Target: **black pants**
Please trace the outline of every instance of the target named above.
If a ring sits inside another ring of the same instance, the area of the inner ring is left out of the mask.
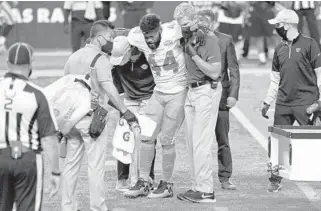
[[[215,130],[218,147],[218,154],[217,152],[218,158],[218,175],[220,182],[224,182],[228,181],[232,174],[232,159],[230,147],[229,143],[229,139],[228,135],[229,131],[229,111],[227,110],[219,110],[218,115],[218,117]]]
[[[308,107],[311,105],[297,106],[293,106],[289,107],[289,106],[276,105],[275,109],[274,120],[274,125],[293,125],[296,120],[300,125],[308,125],[309,123],[309,118],[311,116],[306,113],[307,106]],[[269,177],[270,182],[277,182],[281,183],[282,177],[272,174],[271,175],[270,179]]]
[[[0,211],[11,211],[15,202],[17,207],[17,211],[39,211],[41,210],[43,191],[43,163],[42,158],[40,154],[36,154],[32,151],[24,154],[22,158],[17,160],[13,160],[10,155],[10,148],[0,149]]]
[[[83,23],[79,21],[72,21],[71,24],[71,41],[72,51],[74,52],[81,48],[82,38],[84,38],[84,43],[90,35],[90,31],[93,23],[91,22],[87,23]]]
[[[243,57],[247,57],[249,52],[250,46],[250,34],[248,30],[248,27],[245,27],[244,30],[244,35],[243,33],[244,38],[243,51],[242,55]],[[268,48],[267,39],[265,36],[263,40],[264,48],[264,53],[268,54]]]
[[[118,161],[117,166],[118,176],[118,180],[125,180],[123,179],[127,180],[129,177],[129,172],[130,164],[123,164],[122,162]],[[153,159],[150,173],[150,177],[154,180],[155,179],[154,168],[155,161],[156,155],[156,147],[155,150],[155,155]],[[156,146],[156,141],[155,143],[155,148]]]
[[[314,13],[314,9],[301,9],[303,10],[298,10],[296,11],[299,17],[299,23],[298,28],[301,32],[302,31],[303,25],[303,17],[306,17],[308,27],[310,34],[310,35],[318,44],[321,49],[319,30],[317,21]]]

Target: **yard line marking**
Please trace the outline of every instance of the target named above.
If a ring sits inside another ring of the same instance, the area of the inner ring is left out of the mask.
[[[231,112],[235,117],[243,126],[256,140],[267,152],[267,140],[264,136],[251,122],[236,105],[235,107],[230,110]],[[304,194],[311,204],[313,206],[319,210],[319,208],[314,205],[313,202],[316,201],[320,200],[320,196],[313,190],[313,188],[306,183],[299,182],[295,182],[293,181]]]

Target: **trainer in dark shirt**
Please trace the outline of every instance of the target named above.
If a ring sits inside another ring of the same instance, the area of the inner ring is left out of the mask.
[[[314,39],[302,35],[298,32],[299,16],[292,10],[284,9],[278,13],[274,19],[269,20],[269,24],[275,24],[276,31],[283,40],[280,44],[276,47],[272,64],[271,81],[268,92],[261,110],[263,117],[267,118],[266,114],[270,105],[276,97],[276,102],[274,118],[274,125],[292,125],[296,121],[301,125],[306,125],[310,124],[310,114],[308,111],[308,107],[315,102],[320,100],[321,76],[321,61],[320,50],[317,43]],[[270,180],[269,192],[277,192],[281,187],[281,177],[272,173]]]
[[[117,38],[116,36],[115,38],[110,62],[115,65],[112,71],[113,79],[115,85],[119,93],[125,93],[124,103],[129,109],[135,113],[143,113],[149,98],[152,96],[155,85],[153,76],[149,65],[143,53],[139,51],[136,47],[130,46],[126,36],[126,32],[118,34],[116,29]],[[117,167],[118,175],[118,179],[116,187],[117,190],[127,189],[129,185],[128,182],[130,165],[118,161]],[[154,180],[154,168],[155,158],[154,156],[150,174],[151,179]],[[131,175],[130,181],[135,184],[138,178],[135,177],[135,175]]]

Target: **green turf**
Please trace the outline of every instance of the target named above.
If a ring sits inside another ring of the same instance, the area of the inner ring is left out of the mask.
[[[310,203],[294,182],[285,180],[283,184],[284,188],[281,192],[274,194],[267,193],[266,190],[268,183],[268,174],[266,171],[266,153],[263,149],[236,120],[231,114],[231,123],[230,138],[234,163],[232,180],[237,186],[238,190],[234,191],[225,191],[220,189],[216,173],[214,176],[214,182],[217,199],[217,203],[214,205],[194,204],[177,200],[176,197],[169,199],[159,199],[161,200],[143,198],[133,199],[127,199],[123,197],[121,193],[115,190],[116,178],[116,171],[115,166],[108,167],[105,178],[107,191],[106,196],[106,202],[110,208],[124,208],[129,211],[157,210],[171,211],[182,210],[232,210],[238,211],[247,210],[251,211],[262,210],[285,210],[310,211],[318,210],[314,207],[321,207],[321,202],[316,202]],[[249,118],[257,122],[255,125],[262,125],[263,130],[266,128],[268,123],[261,120],[257,117],[260,114],[256,110],[260,100],[264,96],[268,84],[267,77],[260,77],[248,76],[242,78],[241,92],[239,105]],[[175,193],[179,193],[188,189],[190,184],[189,180],[187,156],[186,146],[181,132],[176,146],[177,152],[177,159],[173,176],[174,188]],[[87,180],[87,172],[86,159],[85,157],[80,173],[77,190],[77,196],[80,210],[89,210],[89,200]],[[50,199],[47,191],[45,191],[43,211],[60,210],[60,200],[59,196]],[[157,157],[155,170],[157,181],[160,177],[161,171],[161,148],[157,145]],[[44,78],[33,81],[43,86],[53,81],[52,79]],[[213,142],[214,169],[217,170],[216,151],[216,144]],[[310,183],[315,190],[319,195],[321,192],[321,187],[320,183]],[[111,153],[112,149],[111,141],[108,142],[108,160],[113,160]],[[46,179],[44,187],[48,188],[48,182]],[[108,128],[112,127],[113,123],[111,122]]]

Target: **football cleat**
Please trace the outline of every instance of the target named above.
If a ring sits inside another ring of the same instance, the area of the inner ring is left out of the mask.
[[[124,192],[124,196],[128,198],[136,198],[142,196],[147,196],[150,192],[151,188],[151,184],[147,181],[142,180],[144,179],[139,178],[135,185],[127,190],[129,191]]]
[[[122,180],[118,180],[116,186],[116,190],[121,191],[127,191],[129,188],[128,180],[124,179]]]
[[[147,197],[150,198],[162,198],[173,197],[173,183],[170,183],[163,180],[161,180],[157,188],[157,189],[150,193]]]
[[[232,183],[229,181],[223,181],[225,182],[221,182],[221,185],[222,189],[229,190],[236,190],[236,186]]]
[[[279,191],[281,189],[282,185],[278,182],[271,182],[267,190],[269,192],[274,192],[274,193]]]

